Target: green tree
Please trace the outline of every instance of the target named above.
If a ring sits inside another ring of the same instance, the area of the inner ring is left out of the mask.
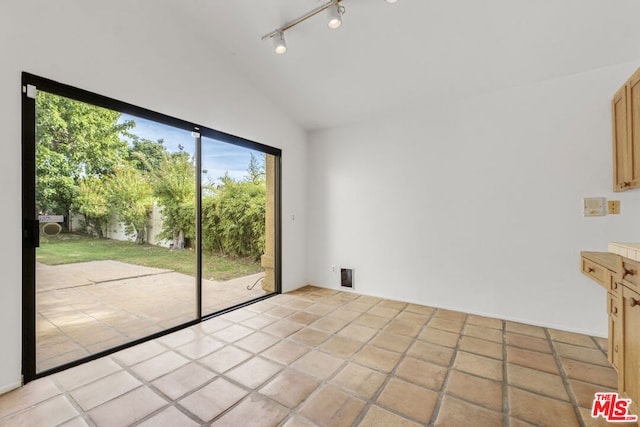
[[[120,113],[60,96],[39,91],[36,100],[36,204],[41,212],[69,215],[75,198],[79,193],[81,179],[88,176],[102,176],[110,174],[127,154],[127,143],[121,139],[121,135],[135,125],[132,121],[119,123]]]
[[[118,213],[119,219],[125,226],[125,233],[129,236],[134,237],[136,243],[141,244],[145,242],[145,233],[149,218],[153,208],[153,189],[146,176],[136,169],[129,165],[125,165],[116,169],[113,175],[107,178],[106,185],[107,189],[107,200],[114,211]]]
[[[89,231],[93,230],[100,239],[104,236],[104,229],[108,222],[112,210],[109,208],[108,189],[105,184],[105,180],[97,177],[89,176],[81,180],[77,197],[75,199],[74,204],[75,210],[84,215],[85,219],[85,225]]]
[[[163,208],[163,229],[159,237],[173,241],[173,247],[177,249],[184,249],[186,239],[195,239],[195,201],[196,197],[195,188],[195,165],[188,152],[181,151],[165,155],[155,175],[154,184],[154,194],[158,197],[159,203]]]
[[[157,170],[167,154],[166,148],[164,146],[164,140],[160,139],[156,141],[149,140],[130,133],[126,134],[130,141],[127,159],[137,169],[144,172],[151,172]]]
[[[265,215],[266,189],[263,180],[253,181],[249,175],[244,181],[238,181],[226,175],[220,179],[222,184],[211,190],[213,194],[203,197],[203,245],[205,249],[228,255],[258,259],[264,253],[265,235]]]

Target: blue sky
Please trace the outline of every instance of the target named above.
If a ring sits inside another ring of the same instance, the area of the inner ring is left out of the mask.
[[[208,172],[203,175],[203,184],[209,179],[216,179],[228,172],[231,177],[238,179],[244,178],[250,161],[250,152],[257,157],[261,156],[259,152],[208,138],[202,138],[202,168]],[[183,146],[185,151],[193,155],[195,151],[195,139],[191,136],[191,132],[123,113],[119,121],[133,120],[137,125],[130,132],[140,137],[154,141],[163,138],[165,148],[170,152],[177,152],[179,145]]]

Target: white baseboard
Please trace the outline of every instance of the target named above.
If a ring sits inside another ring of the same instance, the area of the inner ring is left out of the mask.
[[[14,383],[3,385],[0,386],[0,395],[1,395],[8,392],[18,388],[22,386],[22,381],[19,381]]]

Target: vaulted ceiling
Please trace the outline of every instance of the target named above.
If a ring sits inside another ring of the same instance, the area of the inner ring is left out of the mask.
[[[261,40],[262,36],[326,2],[316,0],[188,0],[163,3],[177,19],[181,19],[209,46],[216,58],[229,64],[307,130],[320,129],[377,117],[391,112],[427,106],[519,85],[523,85],[640,59],[640,0],[400,0],[395,4],[388,4],[383,0],[342,0],[345,11],[342,27],[336,30],[327,29],[324,14],[318,15],[285,32],[289,51],[283,55],[274,55],[271,42]]]

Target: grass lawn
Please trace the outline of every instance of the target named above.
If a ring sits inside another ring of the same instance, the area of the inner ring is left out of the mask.
[[[100,239],[72,233],[73,234],[61,234],[55,237],[49,237],[41,235],[40,247],[36,249],[36,261],[49,265],[55,265],[100,260],[114,260],[144,266],[169,269],[195,277],[195,252],[191,250],[171,250],[163,247],[145,244],[139,245],[128,242],[106,239]],[[202,277],[206,279],[222,281],[257,273],[262,271],[259,261],[215,255],[203,252],[202,267]]]

